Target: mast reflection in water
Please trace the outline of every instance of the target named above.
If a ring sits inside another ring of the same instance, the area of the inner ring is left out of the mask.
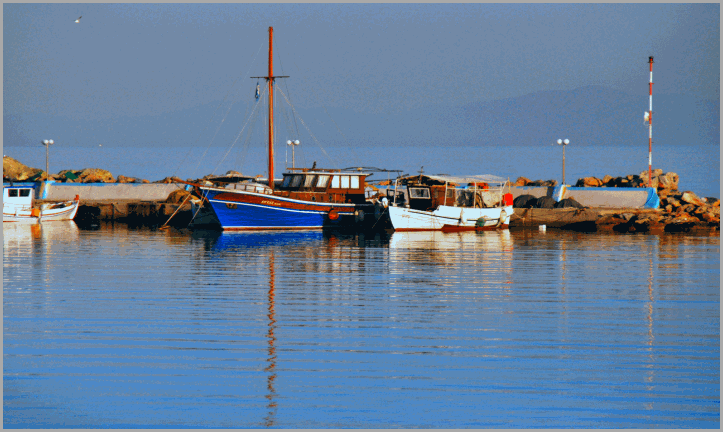
[[[267,388],[269,392],[267,396],[269,412],[265,419],[265,426],[270,427],[274,425],[274,420],[277,408],[277,404],[275,400],[276,394],[274,386],[274,381],[277,375],[275,370],[276,364],[276,345],[275,347],[276,338],[274,331],[276,326],[274,297],[275,295],[275,284],[274,251],[270,249],[269,254],[269,283],[268,306],[268,316],[269,320],[267,337],[268,339],[268,365],[265,370],[269,373],[268,377]]]

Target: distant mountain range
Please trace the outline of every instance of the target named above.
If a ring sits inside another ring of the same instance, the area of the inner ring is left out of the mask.
[[[551,144],[559,138],[568,138],[577,145],[632,144],[647,142],[648,128],[643,122],[643,115],[648,107],[648,95],[634,96],[600,86],[589,86],[567,91],[542,91],[518,97],[471,103],[459,106],[438,105],[392,114],[360,114],[346,108],[308,109],[297,108],[323,146],[340,146],[345,139],[359,147],[389,145],[448,145],[477,144],[505,146]],[[44,115],[4,115],[4,145],[11,146],[33,144],[52,135],[56,142],[66,142],[71,145],[95,145],[99,144],[139,146],[209,145],[204,130],[211,136],[217,125],[209,126],[209,119],[217,106],[207,105],[194,109],[156,116],[137,118],[124,117],[107,120],[83,120]],[[720,100],[698,98],[682,95],[653,95],[653,140],[656,145],[675,144],[720,145]],[[230,129],[216,138],[214,145],[225,146],[237,135],[244,121],[237,109],[233,117],[224,121],[224,128]]]
[[[639,97],[598,86],[589,86],[569,91],[542,91],[518,97],[472,103],[456,107],[436,106],[393,115],[372,115],[358,116],[364,125],[354,131],[353,113],[338,113],[344,120],[350,134],[361,136],[379,144],[435,145],[441,142],[450,144],[525,145],[551,144],[559,138],[568,138],[577,145],[636,144],[648,141],[648,127],[642,118],[649,105],[648,96]],[[718,100],[709,100],[677,95],[653,95],[653,142],[659,144],[720,144],[720,104]]]

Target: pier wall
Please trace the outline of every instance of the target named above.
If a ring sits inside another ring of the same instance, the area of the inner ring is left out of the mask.
[[[511,186],[511,192],[514,198],[523,195],[531,195],[537,197],[547,196],[559,201],[566,198],[572,198],[584,206],[594,208],[638,208],[655,209],[659,207],[660,201],[655,188],[612,188],[590,187],[575,187],[564,185],[565,186],[545,187]]]
[[[38,193],[38,199],[55,200],[66,200],[73,199],[76,195],[80,196],[81,202],[96,201],[119,200],[150,201],[165,201],[170,193],[179,189],[183,189],[184,185],[169,183],[57,183],[52,182],[43,182]]]

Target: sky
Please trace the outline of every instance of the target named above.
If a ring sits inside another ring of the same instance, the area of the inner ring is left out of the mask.
[[[121,146],[141,123],[153,122],[153,133],[143,128],[144,142],[166,146],[192,134],[208,127],[210,141],[214,127],[195,118],[211,116],[224,102],[233,105],[233,114],[242,118],[253,109],[254,77],[267,74],[268,26],[274,26],[275,74],[289,75],[281,87],[297,106],[335,112],[383,115],[394,115],[435,106],[459,107],[465,104],[518,97],[541,91],[568,91],[592,84],[646,98],[648,91],[648,56],[654,56],[654,94],[679,95],[720,102],[720,4],[403,4],[314,4],[292,3],[266,4],[182,4],[4,3],[3,8],[3,94],[4,146],[37,146],[37,140],[47,137],[72,145],[83,145],[89,141]],[[219,110],[218,122],[223,122],[225,107]],[[76,125],[64,130],[60,124]]]

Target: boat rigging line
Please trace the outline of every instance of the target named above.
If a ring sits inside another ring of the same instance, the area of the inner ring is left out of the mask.
[[[206,126],[199,135],[195,143],[191,147],[185,157],[181,159],[178,166],[174,172],[174,177],[178,172],[183,162],[188,159],[191,153],[194,149],[207,129],[216,113],[219,109],[226,101],[236,85],[242,76],[246,76],[249,74],[250,70],[253,65],[256,58],[265,44],[262,42],[259,48],[252,59],[246,73],[237,77],[232,84],[228,92],[211,115]],[[218,128],[211,141],[210,141],[203,154],[198,160],[198,163],[194,171],[197,170],[211,145],[218,131]],[[225,120],[232,107],[229,107],[229,110],[224,117]]]
[[[302,124],[307,130],[307,131],[327,158],[331,161],[332,165],[339,166],[338,162],[329,155],[324,149],[318,140],[306,124],[303,119],[299,115],[299,119]],[[290,106],[293,112],[297,112],[295,108],[291,103],[281,88],[278,89],[282,96]]]
[[[352,146],[350,142],[336,122],[333,118],[329,113],[322,99],[317,97],[317,95],[315,92],[311,93],[315,96],[316,100],[322,107],[329,118],[335,125],[337,129],[341,134],[344,139],[348,149],[351,153],[354,160],[360,160],[353,145]],[[304,76],[306,75],[302,73],[301,76],[302,81],[306,82]],[[299,69],[298,65],[294,62],[294,65]]]
[[[215,168],[213,169],[212,174],[214,174],[221,164],[226,158],[237,142],[243,133],[251,118],[254,114],[259,104],[254,104],[254,108],[253,108],[251,113],[248,117],[241,130],[236,137],[229,147],[227,151],[219,161]],[[262,94],[262,96],[266,94],[265,90]]]

